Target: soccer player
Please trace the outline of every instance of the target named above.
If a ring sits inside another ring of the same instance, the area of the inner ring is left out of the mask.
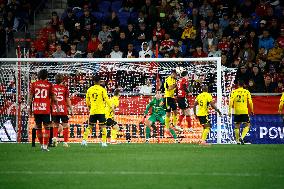
[[[86,146],[87,144],[87,138],[93,127],[97,122],[99,122],[99,126],[102,132],[102,147],[106,147],[107,145],[106,141],[107,139],[106,119],[105,114],[106,111],[105,108],[107,104],[110,108],[112,105],[107,94],[107,93],[106,89],[101,86],[100,85],[101,81],[100,76],[96,75],[94,78],[94,86],[90,87],[87,91],[86,98],[86,104],[88,107],[90,112],[89,119],[89,125],[84,133],[83,138],[81,145]]]
[[[166,129],[169,129],[170,127],[170,119],[171,113],[173,110],[173,124],[176,129],[180,131],[182,131],[182,129],[177,126],[177,107],[176,102],[174,98],[175,93],[177,85],[176,84],[177,73],[176,70],[172,70],[171,75],[166,78],[164,85],[165,93],[164,98],[165,96],[165,100],[164,105],[166,110],[165,125]]]
[[[157,121],[159,121],[161,125],[164,125],[165,123],[165,115],[166,113],[164,107],[164,101],[160,93],[160,91],[158,91],[157,90],[156,95],[146,107],[146,109],[144,113],[144,117],[145,119],[151,107],[152,109],[152,113],[148,120],[147,119],[145,123],[146,129],[146,143],[150,142],[149,141],[151,128],[150,130],[150,127]],[[169,128],[169,130],[175,140],[175,142],[178,142],[177,136],[174,130],[175,129]]]
[[[181,74],[181,78],[182,76],[181,80],[180,78],[177,84],[177,91],[178,89],[177,95],[177,99],[178,105],[181,110],[181,114],[180,114],[178,122],[178,126],[181,126],[184,118],[185,116],[188,126],[188,131],[191,132],[193,131],[191,123],[190,111],[188,102],[187,97],[189,93],[189,88],[188,73],[187,71],[183,71]]]
[[[57,99],[54,93],[52,84],[51,83],[47,81],[48,74],[48,70],[43,69],[38,72],[38,81],[36,81],[32,83],[29,97],[29,103],[28,101],[29,107],[27,108],[33,107],[33,112],[36,126],[35,124],[34,130],[35,128],[37,132],[38,139],[41,145],[41,149],[44,151],[49,151],[48,146],[50,132],[51,122],[51,115],[50,117],[51,109],[51,101],[57,105]],[[43,124],[45,130],[43,134],[42,130],[42,126]],[[29,109],[30,113],[32,113],[31,109]],[[58,107],[55,108],[58,110]]]
[[[111,143],[114,144],[116,143],[117,138],[117,134],[119,130],[119,125],[118,127],[116,120],[115,122],[114,116],[115,112],[113,110],[117,108],[119,105],[120,90],[118,89],[117,88],[114,92],[114,96],[110,99],[111,107],[109,106],[106,107],[106,120],[107,118],[106,124],[107,126],[112,127],[111,132]]]
[[[283,107],[284,101],[284,92],[283,92],[280,100],[279,107],[278,111],[281,116],[282,114]]]
[[[200,123],[203,127],[202,137],[202,141],[201,144],[203,145],[207,145],[206,140],[207,136],[210,131],[210,127],[211,127],[209,118],[208,117],[208,113],[209,115],[208,109],[209,105],[212,107],[221,115],[221,113],[215,105],[213,101],[212,95],[209,93],[208,92],[208,86],[204,85],[203,87],[202,85],[202,93],[201,93],[197,96],[195,101],[193,111],[194,109],[194,115],[198,117]],[[198,112],[196,112],[196,108],[198,104]]]
[[[55,85],[53,85],[54,94],[56,95],[58,103],[59,110],[58,113],[55,106],[53,106],[52,111],[52,119],[54,123],[53,134],[54,138],[53,136],[52,142],[53,140],[53,145],[56,146],[57,144],[57,140],[58,132],[60,133],[62,130],[60,131],[58,130],[60,122],[62,122],[64,140],[63,146],[68,148],[68,137],[69,133],[68,128],[69,128],[68,121],[69,120],[68,115],[68,109],[71,116],[72,114],[72,107],[69,95],[69,91],[67,86],[64,85],[63,79],[64,79],[62,74],[58,74],[56,75],[55,76]]]
[[[252,116],[254,113],[253,108],[253,104],[250,92],[247,90],[243,88],[244,84],[244,81],[240,80],[238,82],[238,88],[232,91],[230,96],[229,109],[229,115],[231,115],[232,110],[230,109],[234,108],[234,118],[235,126],[234,130],[237,144],[241,144],[244,145],[244,138],[249,131],[250,127],[250,121],[248,113],[248,107],[247,103],[249,102],[251,112]],[[240,133],[239,129],[242,122],[245,126],[242,133],[240,139]]]

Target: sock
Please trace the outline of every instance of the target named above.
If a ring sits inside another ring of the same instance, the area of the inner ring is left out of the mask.
[[[111,131],[111,140],[115,141],[117,138],[117,130],[113,128]]]
[[[170,130],[170,132],[175,140],[176,138],[177,140],[177,136],[175,132],[172,128],[168,129]]]
[[[58,136],[58,127],[54,127],[53,130],[53,136],[57,138]]]
[[[173,114],[173,125],[176,126],[177,125],[177,121],[178,121],[177,115]]]
[[[203,130],[202,135],[202,140],[205,141],[206,141],[208,133],[210,132],[210,128],[209,127],[205,127]]]
[[[88,126],[85,131],[83,135],[83,140],[87,140],[88,138],[88,136],[92,128],[91,126]]]
[[[146,139],[149,139],[150,138],[150,134],[151,130],[147,125],[146,130]]]
[[[36,131],[38,139],[41,145],[43,144],[43,134],[42,129],[39,129]]]
[[[166,116],[165,119],[165,124],[166,128],[169,128],[170,126],[170,118]]]
[[[108,129],[104,128],[102,130],[102,142],[105,143],[106,143],[107,137],[107,130]]]
[[[188,124],[188,128],[191,128],[192,127],[191,122],[191,117],[190,116],[186,116],[186,120]]]
[[[248,126],[244,127],[244,128],[242,132],[241,138],[244,139],[244,138],[248,132],[249,132],[250,128],[251,127]]]
[[[184,115],[180,115],[178,121],[178,125],[181,126],[182,124],[182,120],[183,120],[185,116]]]
[[[64,142],[68,142],[69,137],[69,133],[68,128],[64,128],[63,130]]]
[[[43,137],[43,145],[47,145],[49,143],[50,129],[45,129]]]
[[[240,133],[238,128],[234,128],[235,136],[237,143],[238,141],[239,143]]]

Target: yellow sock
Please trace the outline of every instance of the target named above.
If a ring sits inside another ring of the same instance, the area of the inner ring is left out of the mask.
[[[167,117],[166,115],[165,120],[165,127],[168,129],[170,126],[170,117]]]
[[[117,138],[117,130],[113,128],[111,131],[111,140],[114,140],[114,142]]]
[[[244,127],[244,128],[242,132],[241,138],[244,139],[244,138],[248,132],[249,132],[250,128],[251,127],[248,126]]]
[[[106,143],[107,135],[107,130],[108,129],[104,128],[102,130],[102,142],[105,143]]]
[[[210,127],[206,127],[203,129],[202,136],[202,140],[205,141],[206,141],[208,133],[210,132]]]
[[[234,129],[235,134],[236,142],[239,142],[240,134],[239,129],[237,128]]]
[[[173,114],[173,125],[176,126],[177,125],[177,121],[178,121],[177,115]]]
[[[83,135],[83,139],[86,140],[88,139],[88,136],[92,128],[92,126],[88,126],[85,131]]]

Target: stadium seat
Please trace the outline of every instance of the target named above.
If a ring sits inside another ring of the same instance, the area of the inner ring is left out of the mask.
[[[118,13],[118,18],[120,22],[120,25],[123,26],[127,26],[128,24],[128,20],[130,16],[130,13],[128,12],[122,12]]]
[[[76,17],[79,18],[85,14],[81,11],[79,11],[75,13]]]
[[[103,21],[104,17],[103,13],[101,12],[97,12],[95,11],[91,13],[98,21]]]
[[[131,12],[130,15],[130,19],[133,20],[137,20],[138,16],[138,12]]]
[[[113,2],[112,2],[111,6],[111,10],[116,12],[117,13],[118,13],[122,6],[122,1],[115,1]]]
[[[103,1],[99,3],[98,8],[99,6],[99,11],[102,12],[108,12],[110,8],[111,4],[111,2],[107,1]]]

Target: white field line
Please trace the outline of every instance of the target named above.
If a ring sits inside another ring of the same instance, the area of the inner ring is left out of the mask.
[[[197,176],[228,177],[267,177],[284,178],[284,174],[270,174],[248,173],[232,173],[212,172],[208,173],[196,172],[166,172],[162,172],[136,171],[108,171],[110,172],[104,171],[0,171],[0,175],[12,175],[16,174],[27,175],[147,175],[151,176],[151,175],[172,176]]]

